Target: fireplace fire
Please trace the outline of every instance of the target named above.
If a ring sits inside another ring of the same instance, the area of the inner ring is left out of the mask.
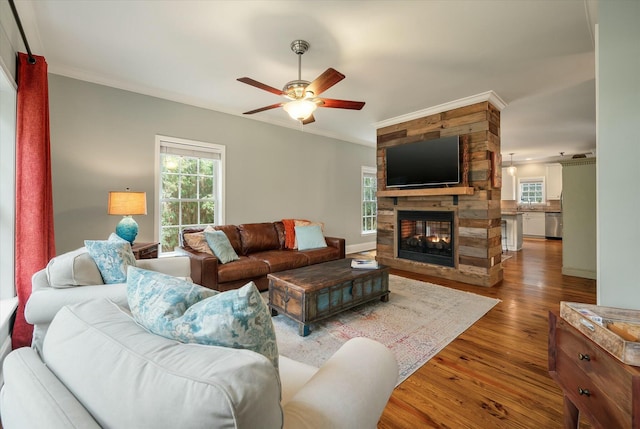
[[[397,211],[398,229],[398,257],[406,259],[451,267],[455,267],[454,254],[454,213],[450,211]]]

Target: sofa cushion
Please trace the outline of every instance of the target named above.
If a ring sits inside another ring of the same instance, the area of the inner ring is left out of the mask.
[[[269,265],[266,262],[245,256],[240,256],[238,260],[230,264],[218,265],[218,283],[223,283],[262,276],[266,276],[270,271]]]
[[[205,231],[204,233],[206,241],[216,257],[223,264],[238,260],[239,258],[226,235],[223,231]]]
[[[129,242],[112,233],[107,241],[94,240],[85,240],[85,245],[89,253],[94,260],[99,270],[105,284],[113,284],[125,282],[127,277],[127,267],[136,265],[135,259]]]
[[[283,427],[278,372],[267,358],[251,351],[194,344],[185,344],[152,334],[138,324],[124,310],[105,300],[98,300],[64,308],[56,315],[45,340],[43,356],[45,363],[81,402],[102,427],[127,428],[202,428]]]
[[[127,285],[129,306],[134,317],[140,324],[156,334],[183,342],[248,349],[264,355],[277,367],[278,361],[277,346],[269,309],[254,284],[249,283],[241,288],[220,293],[189,282],[159,273],[130,267]]]
[[[308,257],[310,265],[340,259],[340,250],[334,247],[328,246],[329,247],[308,250],[298,251]]]
[[[269,222],[270,223],[260,223],[242,224],[238,226],[242,245],[242,254],[247,255],[257,252],[262,251],[279,249],[280,246],[277,232],[273,223]]]
[[[234,250],[238,255],[242,254],[242,247],[240,235],[239,231],[237,226],[233,225],[222,225],[213,227],[216,230],[223,231],[229,240]]]
[[[59,255],[50,260],[46,268],[46,274],[49,285],[54,288],[63,288],[88,285],[98,285],[103,284],[103,280],[95,261],[88,252],[86,246],[72,251]]]
[[[326,241],[325,241],[322,230],[320,225],[316,225],[300,226],[295,226],[296,238],[298,245],[298,250],[306,250],[327,247]]]
[[[309,264],[309,258],[304,254],[300,252],[292,250],[270,250],[272,251],[257,252],[250,255],[249,258],[262,261],[269,265],[270,272],[276,272],[303,267]]]
[[[205,232],[210,231],[214,231],[213,227],[207,226],[203,231],[195,232],[184,233],[183,236],[184,242],[195,251],[200,252],[207,253],[213,255],[213,252],[206,240],[205,236]]]

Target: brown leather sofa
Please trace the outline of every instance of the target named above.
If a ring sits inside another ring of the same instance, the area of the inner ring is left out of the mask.
[[[205,228],[190,228],[182,230],[180,237],[180,247],[176,250],[189,256],[191,263],[191,278],[196,283],[212,289],[223,291],[238,288],[253,280],[260,291],[268,290],[267,274],[345,258],[345,238],[324,237],[328,247],[301,251],[285,248],[285,230],[282,221],[274,222],[216,226],[214,229],[223,231],[226,235],[240,259],[226,264],[221,264],[215,256],[194,250],[185,241],[184,234],[201,232]]]

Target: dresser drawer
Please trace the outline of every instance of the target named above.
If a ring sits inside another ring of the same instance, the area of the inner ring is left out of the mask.
[[[573,354],[570,356],[560,349],[556,357],[557,380],[565,393],[580,410],[588,410],[588,413],[596,416],[599,423],[606,428],[631,428],[630,413],[630,401],[628,397],[625,401],[626,404],[617,404],[608,394],[609,388],[613,386],[613,381],[606,387],[595,382],[590,376],[596,373],[591,371],[584,365],[580,365],[577,357]],[[618,406],[623,405],[625,410]]]
[[[629,393],[631,390],[632,376],[622,365],[618,364],[618,360],[579,332],[564,320],[559,319],[557,327],[557,341],[558,349],[563,351],[590,379],[592,385],[606,391],[606,395],[614,400],[617,405],[626,413],[631,413],[631,401]]]
[[[640,403],[637,396],[640,392],[640,369],[623,363],[603,349],[564,320],[557,317],[554,313],[550,313],[549,318],[550,325],[549,338],[549,367],[550,375],[562,389],[565,396],[565,412],[565,427],[577,427],[579,423],[578,414],[572,415],[571,409],[575,407],[591,421],[594,428],[610,429],[640,428]]]

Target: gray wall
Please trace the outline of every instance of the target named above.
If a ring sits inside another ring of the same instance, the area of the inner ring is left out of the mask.
[[[597,61],[597,100],[598,134],[597,138],[598,242],[598,303],[602,305],[640,309],[640,273],[638,266],[640,259],[640,194],[637,189],[640,179],[638,164],[640,157],[640,136],[638,129],[640,108],[640,1],[599,1],[599,31]]]
[[[591,158],[562,161],[563,199],[563,250],[562,273],[568,275],[596,279],[597,247],[596,232],[597,228],[596,213],[596,159]]]
[[[226,224],[280,220],[284,218],[303,218],[325,222],[325,235],[345,237],[350,248],[371,241],[375,247],[375,237],[360,237],[360,177],[362,165],[375,166],[375,152],[374,148],[275,126],[244,118],[50,74],[49,78],[53,185],[56,243],[58,254],[82,246],[85,239],[104,239],[114,230],[119,218],[106,213],[108,191],[127,188],[148,193],[148,216],[136,216],[140,229],[137,241],[152,241],[158,237],[153,224],[156,216],[154,196],[155,153],[155,135],[163,135],[226,145]]]

